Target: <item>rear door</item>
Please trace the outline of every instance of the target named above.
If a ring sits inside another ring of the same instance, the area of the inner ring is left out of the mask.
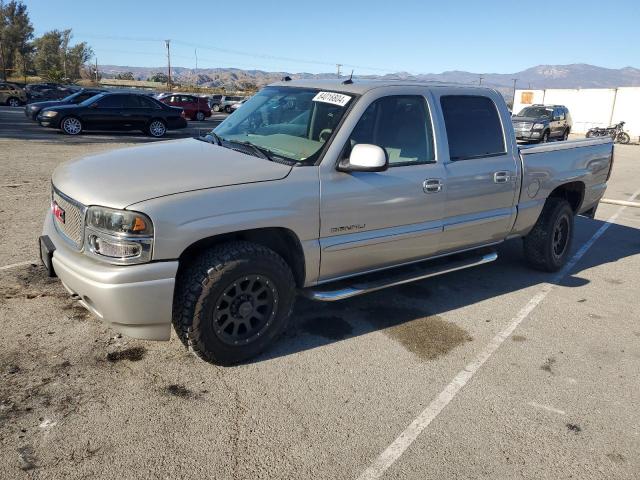
[[[554,107],[552,120],[551,125],[551,136],[556,137],[561,137],[564,131],[565,125],[565,115],[564,110],[560,107]]]
[[[357,144],[375,144],[384,149],[389,159],[389,169],[382,172],[354,172],[346,173],[337,171],[334,164],[323,164],[320,172],[321,190],[321,224],[320,235],[321,257],[320,280],[328,280],[426,258],[438,251],[442,225],[444,194],[439,186],[445,172],[435,153],[430,102],[422,89],[398,89],[399,95],[374,96],[366,103],[362,99],[352,115],[359,119],[346,140],[339,148],[343,148],[340,158],[348,157],[351,148]]]
[[[516,214],[515,201],[519,168],[513,153],[515,140],[508,140],[502,123],[510,121],[506,108],[499,112],[496,103],[497,97],[495,93],[460,95],[453,88],[436,95],[442,111],[448,148],[448,158],[445,164],[445,186],[446,198],[444,228],[441,248],[446,252],[501,241],[510,230]]]

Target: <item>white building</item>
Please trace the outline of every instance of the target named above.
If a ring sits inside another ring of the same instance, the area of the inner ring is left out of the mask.
[[[573,120],[573,133],[585,133],[588,129],[596,126],[605,127],[622,121],[626,122],[624,128],[634,141],[640,136],[640,87],[622,87],[607,89],[557,89],[535,90],[516,90],[513,111],[515,115],[523,108],[532,104],[559,104],[568,107]]]

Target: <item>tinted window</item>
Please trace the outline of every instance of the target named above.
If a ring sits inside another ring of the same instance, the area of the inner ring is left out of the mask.
[[[96,95],[96,92],[84,92],[77,94],[74,98],[74,103],[80,103]]]
[[[132,95],[128,95],[123,98],[123,107],[126,108],[140,108],[141,106],[139,101],[139,97]]]
[[[419,96],[389,96],[374,101],[363,114],[351,135],[346,154],[354,145],[361,143],[378,145],[385,150],[388,156],[390,166],[434,162],[433,137],[425,99]]]
[[[99,100],[98,105],[99,108],[122,108],[124,101],[124,95],[108,95]]]
[[[135,98],[137,98],[140,106],[141,108],[154,109],[161,108],[155,101],[147,97],[141,96],[139,96]]]
[[[496,107],[491,99],[481,96],[442,96],[441,102],[449,146],[450,160],[459,160],[505,153],[505,147],[502,127]]]

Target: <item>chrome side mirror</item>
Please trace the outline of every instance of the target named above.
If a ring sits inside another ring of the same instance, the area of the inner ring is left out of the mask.
[[[388,169],[388,158],[384,149],[376,145],[368,144],[356,144],[352,149],[349,158],[341,160],[338,166],[338,171],[349,172],[355,171],[366,172],[379,172]]]

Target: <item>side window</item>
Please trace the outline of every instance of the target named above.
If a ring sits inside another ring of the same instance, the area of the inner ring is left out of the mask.
[[[502,126],[495,104],[490,98],[482,96],[460,95],[444,96],[440,98],[449,145],[449,153],[451,161],[469,159],[502,154],[506,153],[503,131]]]
[[[432,128],[425,99],[420,96],[387,96],[374,101],[365,111],[352,132],[346,150],[347,156],[352,147],[360,143],[378,145],[386,151],[390,166],[398,166],[411,164],[430,163],[435,160]]]
[[[557,111],[557,115],[561,121],[565,119],[565,112],[564,108],[558,108]]]
[[[149,98],[143,96],[139,96],[138,98],[137,96],[141,108],[152,109],[156,109],[161,108],[156,102]]]
[[[99,108],[122,108],[123,104],[123,95],[109,95],[99,100],[98,105]]]
[[[140,102],[139,101],[139,97],[138,97],[134,95],[125,95],[123,101],[123,107],[126,108],[141,108]]]

